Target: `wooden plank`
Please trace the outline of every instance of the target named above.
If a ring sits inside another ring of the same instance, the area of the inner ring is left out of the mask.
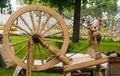
[[[104,63],[108,61],[108,57],[105,56],[100,59],[94,60],[96,59],[94,59],[89,56],[84,57],[79,59],[74,59],[72,63],[69,65],[64,66],[63,68],[65,72],[78,70],[79,69],[86,68],[92,66],[93,66]]]

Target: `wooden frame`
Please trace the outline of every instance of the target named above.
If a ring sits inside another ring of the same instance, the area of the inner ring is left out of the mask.
[[[68,31],[66,25],[66,24],[61,16],[56,12],[52,9],[48,7],[40,5],[28,5],[18,10],[13,14],[11,16],[7,22],[4,29],[3,38],[3,43],[6,50],[12,60],[18,65],[26,69],[26,76],[31,76],[31,72],[34,71],[43,71],[50,68],[54,67],[54,65],[60,62],[63,62],[64,69],[63,67],[64,72],[64,76],[71,76],[71,71],[76,71],[80,72],[80,69],[91,66],[98,65],[98,71],[99,73],[100,71],[100,65],[99,65],[108,61],[108,57],[100,55],[101,57],[96,59],[96,57],[94,58],[92,58],[89,56],[79,59],[76,59],[72,60],[65,56],[65,54],[67,50],[69,42],[69,38]],[[96,56],[96,52],[98,52],[98,45],[96,36],[99,34],[96,32],[93,33],[94,39],[94,51]],[[58,44],[61,43],[61,47],[59,48],[55,45],[49,43],[54,42]],[[37,59],[39,59],[41,64],[36,65],[34,62]],[[18,30],[17,33],[10,30],[14,27]],[[89,42],[90,47],[91,45],[90,41],[91,42],[92,42],[91,37],[93,35],[90,35]],[[51,39],[51,37],[61,37],[57,39]],[[15,37],[19,40],[18,41],[14,41],[14,37]],[[102,74],[98,73],[97,76],[102,76],[100,75]],[[45,57],[47,58],[43,58],[43,55],[47,56]],[[24,54],[23,57],[21,57],[22,55],[20,54]],[[19,46],[19,50],[18,48],[15,48]],[[87,59],[86,60],[86,61],[83,60]]]

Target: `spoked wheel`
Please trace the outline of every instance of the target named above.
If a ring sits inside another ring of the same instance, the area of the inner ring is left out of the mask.
[[[59,62],[59,60],[54,54],[49,51],[49,46],[51,46],[58,50],[56,51],[59,52],[64,55],[66,52],[68,45],[69,42],[68,31],[66,27],[66,25],[64,21],[60,15],[50,8],[45,6],[39,5],[29,5],[20,9],[13,14],[11,16],[5,26],[3,37],[3,42],[4,46],[10,57],[16,64],[26,69],[27,67],[27,62],[29,47],[29,43],[30,39],[34,43],[30,44],[31,47],[32,45],[32,58],[33,62],[32,69],[34,71],[41,71],[49,68],[52,67]],[[37,62],[37,64],[35,64],[35,60],[39,60]],[[44,44],[46,43],[47,45]]]

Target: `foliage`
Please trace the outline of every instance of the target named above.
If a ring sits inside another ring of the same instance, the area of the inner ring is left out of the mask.
[[[6,5],[7,1],[8,0],[0,0],[0,7],[3,8],[7,6],[7,3]]]
[[[0,3],[1,13],[3,13],[2,9],[6,7],[8,7],[8,11],[11,12],[11,7],[10,0],[0,0]]]
[[[56,8],[58,8],[59,11],[63,12],[65,10],[71,10],[73,8],[74,4],[74,0],[25,0],[26,5],[27,4],[31,3],[29,2],[32,1],[32,4],[38,4],[38,3],[48,6]]]
[[[119,0],[88,0],[90,1],[86,2],[84,6],[82,6],[83,14],[88,14],[89,13],[91,15],[95,16],[99,16],[101,18],[102,17],[102,13],[105,12],[110,13],[108,14],[113,14],[113,15],[117,13],[117,1]],[[88,5],[88,7],[84,7],[87,6]],[[93,12],[91,12],[92,9]],[[87,11],[89,12],[86,12]]]

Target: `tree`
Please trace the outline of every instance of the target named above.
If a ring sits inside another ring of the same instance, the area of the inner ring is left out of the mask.
[[[117,12],[117,1],[119,0],[89,0],[87,3],[89,6],[87,9],[85,5],[85,7],[82,7],[82,12],[83,10],[84,14],[89,14],[93,16],[99,16],[101,18],[102,17],[102,13],[105,12],[109,13],[110,14],[116,14]],[[89,12],[86,12],[87,11]]]
[[[3,13],[3,8],[7,8],[8,12],[11,13],[12,12],[11,3],[10,5],[10,0],[0,0],[0,8],[1,8],[0,12]]]
[[[81,0],[75,0],[75,6],[74,15],[74,19],[73,32],[72,41],[74,42],[78,42],[79,41],[79,37],[80,23],[80,8],[81,10],[80,6],[81,2],[80,4]]]
[[[0,3],[1,13],[3,13],[3,8],[7,7],[6,3],[7,5],[7,0],[0,0]]]
[[[28,5],[33,4],[31,3],[35,0],[24,0],[25,4],[30,4]]]
[[[12,12],[12,5],[10,4],[10,0],[7,0],[7,10],[10,15]]]

